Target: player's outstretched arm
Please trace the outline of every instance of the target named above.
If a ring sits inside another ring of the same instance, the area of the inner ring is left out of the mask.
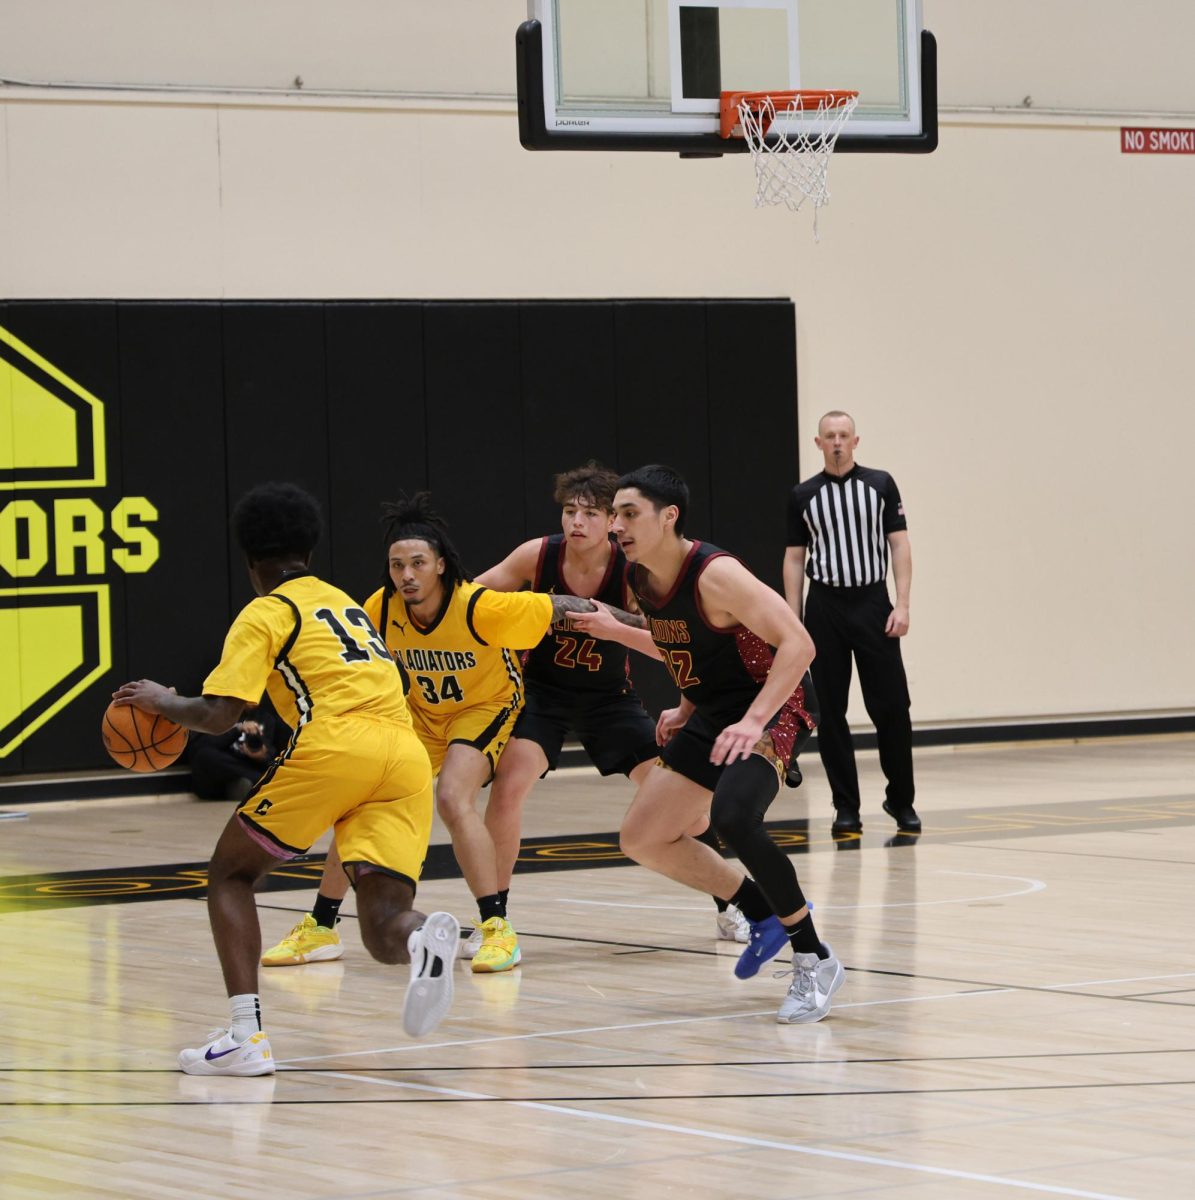
[[[504,559],[476,577],[475,582],[498,591],[516,591],[533,586],[542,540],[537,538],[521,544]]]
[[[613,641],[640,652],[649,657],[659,660],[663,657],[651,637],[646,619],[642,615],[610,607],[598,601],[596,611],[574,613],[571,618],[572,627],[600,639]]]
[[[209,733],[222,733],[232,728],[240,719],[247,705],[245,701],[234,697],[216,696],[182,697],[173,690],[153,681],[144,679],[126,683],[113,693],[113,701],[119,705],[132,705],[147,712],[159,714],[189,729]]]
[[[570,629],[574,627],[571,620],[572,614],[596,611],[596,602],[590,599],[571,595],[550,594],[549,598],[552,606],[552,626],[561,629]]]

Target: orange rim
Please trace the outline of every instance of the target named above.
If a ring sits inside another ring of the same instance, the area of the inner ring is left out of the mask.
[[[815,109],[822,106],[836,106],[858,97],[858,91],[839,89],[801,89],[788,91],[731,91],[721,93],[720,110],[720,136],[725,139],[735,136],[734,130],[739,120],[739,106],[745,103],[757,112],[762,111],[770,99],[778,113],[784,109]]]

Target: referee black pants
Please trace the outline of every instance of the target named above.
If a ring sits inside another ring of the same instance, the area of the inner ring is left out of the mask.
[[[887,781],[886,798],[896,810],[913,806],[914,796],[910,700],[899,639],[885,635],[885,625],[892,608],[884,583],[843,589],[810,581],[803,621],[816,647],[816,657],[811,669],[822,709],[817,731],[819,753],[826,771],[836,810],[852,814],[860,812],[860,796],[854,748],[846,716],[854,655],[866,710],[876,729],[880,764]]]

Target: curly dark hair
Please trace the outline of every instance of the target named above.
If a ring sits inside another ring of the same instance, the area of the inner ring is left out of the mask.
[[[383,570],[383,585],[388,596],[397,591],[389,572],[388,553],[391,545],[399,540],[416,539],[426,541],[445,562],[445,568],[442,578],[443,587],[449,592],[460,582],[470,581],[471,577],[449,535],[447,524],[432,507],[430,492],[422,491],[408,497],[402,493],[396,501],[382,503],[382,520],[384,528],[384,551],[387,560]]]
[[[232,523],[235,540],[251,564],[268,560],[306,559],[318,543],[322,530],[322,518],[318,500],[300,487],[292,483],[273,482],[255,486],[239,500],[234,510]]]
[[[679,509],[674,528],[677,537],[682,536],[690,498],[688,487],[681,475],[672,468],[661,464],[650,464],[623,475],[617,482],[617,488],[636,488],[657,510],[674,504]]]
[[[610,513],[613,509],[613,497],[617,487],[618,475],[591,458],[585,465],[555,475],[553,496],[555,503],[562,505],[577,500]]]

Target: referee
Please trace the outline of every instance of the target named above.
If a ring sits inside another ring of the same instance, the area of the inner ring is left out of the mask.
[[[899,833],[918,834],[923,826],[915,810],[910,700],[899,640],[908,630],[912,561],[903,506],[895,482],[888,473],[856,464],[853,453],[859,441],[851,415],[833,410],[821,417],[815,442],[824,456],[825,470],[794,487],[789,503],[787,543],[783,572],[786,599],[801,618],[804,575],[810,580],[802,618],[818,652],[811,670],[822,707],[817,732],[818,749],[829,780],[835,812],[832,831],[835,836],[862,833],[859,784],[847,713],[853,654],[867,711],[876,728],[880,764],[888,783],[883,810],[896,820]],[[886,581],[890,556],[896,588],[895,606],[890,601]]]

